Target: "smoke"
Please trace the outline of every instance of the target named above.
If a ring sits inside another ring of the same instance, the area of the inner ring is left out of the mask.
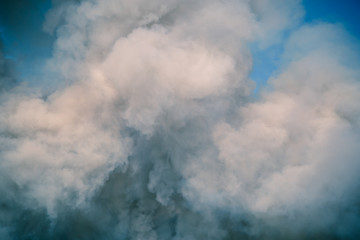
[[[0,62],[1,101],[0,106],[0,239],[306,239],[357,239],[360,234],[359,190],[360,152],[360,97],[358,43],[336,24],[319,23],[310,25],[300,24],[304,11],[299,0],[218,1],[214,0],[197,1],[91,0],[85,1],[54,1],[43,26],[46,31],[56,36],[52,57],[47,61],[40,77],[49,76],[48,81],[56,90],[49,94],[46,87],[31,88],[23,84],[3,86],[9,79],[2,55]],[[252,94],[255,85],[249,77],[252,70],[252,55],[249,44],[258,44],[263,49],[278,43],[284,44],[283,56],[276,72],[269,80],[269,86],[255,99]]]

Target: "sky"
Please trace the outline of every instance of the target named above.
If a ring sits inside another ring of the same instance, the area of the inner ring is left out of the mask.
[[[0,239],[8,240],[77,239],[172,240],[219,239],[283,240],[310,239],[360,239],[360,147],[360,44],[359,5],[356,1],[284,0],[67,0],[5,0],[0,3]]]
[[[328,22],[342,24],[348,32],[358,39],[360,38],[360,17],[358,13],[360,9],[360,3],[356,0],[344,0],[346,1],[331,0],[327,1],[323,0],[304,0],[303,5],[305,9],[305,15],[303,21],[305,23]],[[279,59],[283,50],[282,48],[283,42],[262,51],[254,51],[254,69],[251,76],[258,84],[259,88],[266,85],[267,80],[276,69],[280,60]],[[258,89],[255,90],[257,93]]]

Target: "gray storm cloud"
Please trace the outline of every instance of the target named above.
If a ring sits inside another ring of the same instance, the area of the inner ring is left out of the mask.
[[[0,239],[305,239],[357,239],[360,235],[359,191],[360,151],[360,96],[358,46],[340,26],[329,24],[299,25],[303,12],[300,1],[267,0],[243,1],[194,1],[94,0],[54,2],[54,8],[47,13],[44,29],[56,36],[52,58],[47,61],[43,76],[54,76],[56,91],[46,95],[41,88],[35,89],[21,84],[2,90],[0,109]],[[282,61],[277,72],[269,81],[269,86],[255,99],[250,95],[255,85],[248,76],[253,68],[249,43],[256,43],[265,48],[279,42],[289,29],[293,29],[285,45]],[[0,59],[1,86],[13,79],[3,74],[5,60]]]

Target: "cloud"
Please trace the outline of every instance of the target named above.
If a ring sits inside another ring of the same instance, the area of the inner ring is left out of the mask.
[[[264,93],[259,101],[246,105],[238,110],[238,120],[234,126],[224,122],[218,124],[213,133],[213,138],[219,151],[218,158],[208,159],[195,163],[195,172],[189,183],[190,191],[198,192],[195,201],[208,202],[212,207],[229,208],[233,213],[237,208],[240,214],[245,210],[236,207],[245,205],[245,209],[260,217],[284,218],[278,221],[278,228],[288,228],[292,231],[309,232],[314,231],[327,232],[330,225],[334,225],[335,231],[341,237],[354,237],[354,223],[358,224],[357,202],[358,194],[356,190],[358,183],[357,173],[360,166],[357,161],[359,140],[358,109],[356,105],[359,95],[358,70],[344,64],[344,55],[339,56],[340,50],[346,49],[342,42],[336,41],[341,30],[327,25],[319,25],[301,28],[290,37],[289,46],[285,56],[293,57],[280,74],[272,79],[274,89]],[[308,40],[304,32],[313,37],[325,36],[317,48],[296,40],[299,33]],[[200,166],[211,165],[213,170],[200,172]],[[353,220],[352,224],[341,221],[344,216]],[[336,39],[326,38],[330,34]],[[310,221],[313,227],[307,226]]]
[[[1,185],[0,236],[5,239],[240,239],[279,239],[334,238],[355,239],[359,234],[358,192],[359,118],[359,76],[357,54],[353,50],[358,44],[339,26],[323,23],[299,26],[303,9],[298,1],[212,1],[146,1],[96,0],[59,3],[48,13],[44,28],[57,36],[52,57],[47,62],[44,75],[56,77],[48,80],[60,82],[51,94],[19,84],[1,93],[0,116],[0,166]],[[276,43],[290,30],[280,67],[258,99],[251,98],[252,83],[249,77],[252,67],[252,59],[249,44],[255,42],[268,46]]]

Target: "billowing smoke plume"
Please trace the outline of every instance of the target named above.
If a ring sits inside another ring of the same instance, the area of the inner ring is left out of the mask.
[[[3,88],[12,78],[5,74],[5,61],[0,54],[0,194],[0,239],[169,239],[183,240],[202,239],[355,239],[360,237],[360,105],[360,95],[358,46],[340,26],[323,23],[300,25],[304,10],[298,0],[286,0],[203,0],[199,1],[181,0],[91,0],[87,1],[54,1],[54,8],[47,13],[43,29],[56,36],[52,58],[48,60],[40,77],[49,76],[48,81],[57,89],[50,94],[39,86],[35,89],[22,84]],[[258,98],[253,96],[254,82],[248,77],[252,70],[251,43],[266,48],[283,40],[289,32],[280,66]]]

